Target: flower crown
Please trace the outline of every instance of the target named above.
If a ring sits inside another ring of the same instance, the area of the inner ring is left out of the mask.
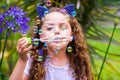
[[[69,15],[74,17],[75,15],[76,17],[76,11],[74,5],[75,4],[68,4],[70,5],[66,5],[63,9],[60,10],[61,13],[65,13],[69,14]],[[47,14],[49,13],[49,9],[48,9],[44,6],[37,6],[36,10],[37,10],[40,20],[41,19]]]

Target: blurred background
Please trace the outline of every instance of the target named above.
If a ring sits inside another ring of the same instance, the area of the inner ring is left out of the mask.
[[[88,45],[89,49],[89,53],[91,62],[92,69],[95,80],[98,80],[98,75],[100,75],[100,76],[99,80],[120,80],[120,36],[120,20],[120,0],[49,0],[52,2],[52,6],[59,6],[61,7],[71,3],[75,4],[75,7],[77,11],[77,15],[76,17],[80,24],[82,25],[85,35]],[[16,49],[17,41],[18,39],[22,37],[23,36],[19,33],[10,33],[12,34],[8,37],[7,44],[4,54],[2,64],[0,75],[0,80],[8,80],[10,75],[13,70],[16,63],[18,57]],[[36,9],[36,5],[38,4],[42,5],[46,5],[46,1],[48,0],[0,0],[0,13],[4,12],[7,9],[11,6],[17,6],[21,8],[26,12],[27,12],[27,17],[31,18],[30,19],[29,25],[30,27],[27,37],[30,37],[32,32],[31,31],[31,30],[35,23],[34,21],[36,16],[37,16]],[[2,51],[5,41],[5,37],[4,33],[0,33],[0,61],[2,57]],[[113,32],[113,39],[112,37],[111,43],[110,43],[111,36]],[[101,69],[102,69],[101,75],[99,74]],[[101,67],[103,63],[104,61],[104,64],[102,68]],[[106,59],[105,57],[106,55]]]

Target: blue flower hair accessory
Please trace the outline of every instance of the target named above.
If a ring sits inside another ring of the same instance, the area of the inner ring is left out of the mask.
[[[76,13],[77,14],[75,9],[74,4],[68,4],[70,5],[66,5],[63,9],[60,10],[61,13],[65,13],[69,14],[69,15],[74,17],[75,15],[76,17]],[[37,10],[40,20],[41,19],[47,14],[49,13],[49,10],[44,6],[37,6],[36,10]]]
[[[37,9],[36,9],[38,13],[40,19],[42,19],[44,15],[45,16],[49,11],[45,6],[37,6]]]
[[[70,4],[64,7],[64,8],[69,15],[74,17],[75,15],[76,17],[76,13],[75,9],[74,4]]]

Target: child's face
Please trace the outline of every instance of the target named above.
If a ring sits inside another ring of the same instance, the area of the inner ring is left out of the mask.
[[[45,38],[46,36],[48,39],[48,46],[52,46],[53,47],[57,46],[58,48],[58,46],[62,47],[63,46],[68,46],[66,45],[70,42],[68,41],[65,42],[61,41],[63,42],[59,41],[51,41],[54,40],[63,40],[61,39],[67,36],[71,36],[72,34],[71,26],[70,25],[68,21],[66,16],[64,14],[57,12],[53,12],[48,14],[45,16],[44,22],[42,28],[42,32]]]

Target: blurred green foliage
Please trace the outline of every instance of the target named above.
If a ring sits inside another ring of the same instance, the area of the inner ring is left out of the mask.
[[[116,17],[120,18],[120,9],[119,4],[120,6],[120,1],[118,0],[80,0],[80,7],[81,8],[77,9],[77,17],[76,17],[81,24],[83,28],[86,38],[88,43],[91,61],[93,72],[95,78],[96,80],[104,57],[111,34],[114,25],[114,21]],[[118,27],[115,32],[110,49],[108,54],[107,59],[104,66],[102,74],[100,78],[100,80],[120,80],[120,76],[119,78],[120,72],[120,58],[119,60],[120,54],[120,39],[119,34],[120,30],[120,26],[116,26]],[[9,77],[12,71],[13,70],[18,57],[16,49],[17,41],[18,39],[22,37],[22,35],[18,33],[14,34],[12,34],[9,38],[5,52],[4,58],[2,66],[2,72],[0,72],[0,75],[2,75],[2,77],[0,77],[0,80],[8,80]],[[37,14],[36,11],[36,4],[38,4],[45,5],[44,0],[0,0],[0,13],[4,11],[4,10],[12,5],[14,5],[19,6],[19,7],[24,9],[25,12],[27,12],[27,16],[31,19],[31,22],[28,24],[31,26],[28,34],[26,35],[30,38],[32,26],[34,26],[34,20]],[[56,6],[60,6],[60,7],[70,3],[75,3],[73,4],[77,5],[78,0],[50,0],[54,3],[51,5]],[[1,43],[4,43],[4,34],[1,34],[0,35]],[[0,47],[1,50],[3,48],[3,44],[1,44]],[[2,38],[1,36],[2,35]]]

